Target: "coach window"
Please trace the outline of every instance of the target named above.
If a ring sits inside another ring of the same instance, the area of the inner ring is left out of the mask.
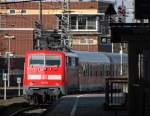
[[[83,76],[86,76],[86,68],[84,63],[83,65],[81,65],[83,72]]]
[[[75,57],[73,57],[72,56],[71,61],[72,59],[71,66],[74,67],[76,66],[75,62],[76,64],[75,59]]]
[[[92,73],[91,69],[90,72],[90,76],[93,76]]]
[[[96,78],[98,75],[98,71],[96,69],[95,74]]]
[[[94,70],[92,66],[92,64],[89,68],[90,76],[93,76],[93,73],[92,73]]]
[[[79,65],[78,60],[78,58],[75,58],[75,63],[77,67]]]
[[[106,66],[107,65],[103,64],[104,76],[106,76]]]
[[[114,76],[114,65],[111,64],[111,76]]]
[[[102,63],[101,68],[101,75],[104,76],[104,70],[105,72],[104,68],[104,65]]]
[[[109,65],[105,64],[106,68],[106,76],[109,76],[109,73],[108,66]]]
[[[97,68],[97,76],[100,76],[100,65],[98,65]]]
[[[85,65],[85,69],[86,71],[85,76],[88,76],[89,72],[88,71],[88,64]]]
[[[83,75],[85,78],[86,74],[86,70],[83,70]]]
[[[66,66],[69,66],[69,60],[70,62],[68,55],[66,58]]]
[[[110,65],[106,64],[107,68],[107,76],[110,76],[110,73],[109,66]]]
[[[71,58],[71,57],[68,57],[68,66],[71,66],[71,61],[72,63]]]
[[[102,76],[102,63],[99,67],[100,70],[99,71],[100,76]]]
[[[91,65],[90,64],[88,69],[89,71],[88,76],[91,76]]]

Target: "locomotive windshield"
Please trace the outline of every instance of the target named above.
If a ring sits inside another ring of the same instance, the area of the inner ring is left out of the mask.
[[[49,54],[51,55],[38,54],[34,54],[30,56],[29,61],[29,65],[36,66],[60,66],[61,60],[61,56],[59,55],[55,55]]]
[[[46,55],[45,58],[45,65],[48,66],[52,66],[56,65],[59,66],[60,64],[60,58],[61,60],[60,55]]]
[[[34,54],[30,56],[29,60],[29,64],[35,66],[39,66],[37,65],[43,66],[44,64],[44,55],[40,54]]]

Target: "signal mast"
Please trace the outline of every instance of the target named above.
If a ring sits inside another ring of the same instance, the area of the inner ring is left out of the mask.
[[[49,38],[49,42],[47,45],[49,49],[53,49],[51,48],[62,50],[67,50],[65,49],[69,50],[71,47],[72,39],[71,41],[70,30],[70,9],[69,11],[70,0],[66,0],[62,1],[62,11],[61,18],[59,19],[61,23],[60,33],[57,33],[53,33],[52,31],[51,35],[52,36],[47,38]],[[39,21],[35,23],[35,43],[34,41],[35,45],[34,44],[35,48],[36,49],[42,49],[41,45],[41,41],[45,38],[43,38],[42,19],[42,0],[40,0],[39,3]],[[59,38],[57,38],[59,34],[60,34],[60,41],[59,39]],[[50,43],[54,43],[53,46],[50,44],[49,44]],[[58,39],[60,42],[59,42],[54,39]],[[48,34],[47,36],[49,36]]]
[[[62,13],[61,22],[61,47],[64,49],[70,49],[71,47],[72,39],[71,41],[70,30],[70,12],[69,7],[70,9],[69,4],[70,6],[70,0],[64,0],[63,3],[62,9],[63,9]]]

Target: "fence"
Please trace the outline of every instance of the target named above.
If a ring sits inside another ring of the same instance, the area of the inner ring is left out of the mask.
[[[128,91],[128,79],[126,78],[106,78],[106,82],[105,95],[105,109],[108,110],[116,110],[127,109],[127,105],[128,97],[127,99],[128,93],[127,95]]]

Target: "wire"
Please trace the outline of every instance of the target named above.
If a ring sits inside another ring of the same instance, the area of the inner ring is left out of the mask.
[[[44,0],[22,0],[18,1],[12,1],[0,2],[0,6],[2,4],[9,4],[16,3],[20,3],[23,2],[21,3],[27,2],[31,2],[42,1]]]

